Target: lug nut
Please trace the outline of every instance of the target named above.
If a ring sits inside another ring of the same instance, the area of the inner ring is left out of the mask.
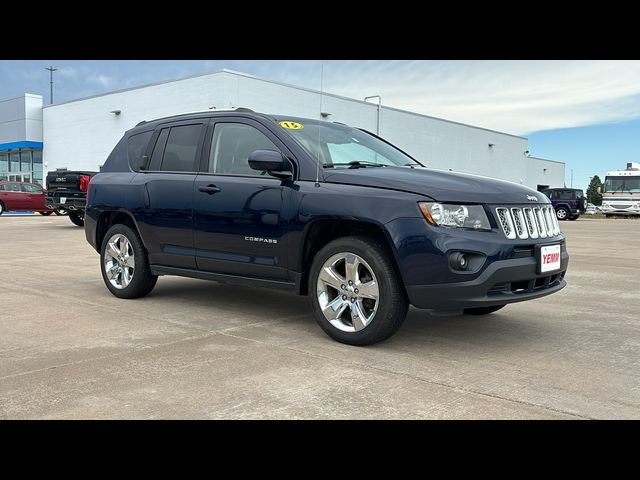
[[[348,281],[349,285],[353,285],[353,282],[350,280]]]
[[[354,297],[351,297],[350,300],[352,303],[356,300],[355,299]]]
[[[357,288],[355,289],[354,290],[355,295],[356,294],[360,293],[359,292]]]
[[[346,300],[347,299],[346,295],[343,295],[342,298],[342,300]]]
[[[343,290],[347,288],[346,287],[343,283],[341,286],[342,291]]]

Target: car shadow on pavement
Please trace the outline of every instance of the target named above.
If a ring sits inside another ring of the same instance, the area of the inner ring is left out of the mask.
[[[413,344],[437,339],[449,341],[471,342],[475,344],[482,344],[489,348],[504,346],[510,347],[543,341],[549,337],[548,324],[541,325],[521,310],[510,310],[508,305],[504,310],[484,316],[432,316],[426,311],[411,307],[406,320],[400,329],[390,340],[395,345],[406,343]],[[288,324],[315,322],[306,296],[299,296],[288,292],[268,289],[245,287],[209,281],[203,281],[181,278],[163,277],[148,298],[158,300],[169,301],[173,298],[181,302],[221,308],[239,313],[245,312],[248,316],[259,315],[274,319],[280,318]],[[285,320],[285,317],[295,317],[299,318]]]

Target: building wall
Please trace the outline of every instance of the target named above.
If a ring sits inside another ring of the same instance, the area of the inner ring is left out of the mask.
[[[527,177],[533,189],[538,185],[547,185],[552,188],[563,187],[565,186],[565,163],[532,157],[529,157],[527,164]]]
[[[246,107],[262,112],[314,118],[320,118],[320,111],[331,113],[327,120],[340,122],[376,132],[377,104],[343,97],[295,87],[232,72],[223,71],[215,73],[95,97],[44,108],[44,158],[48,171],[60,167],[97,170],[124,132],[140,121],[188,111],[206,110],[213,106],[217,108]],[[427,165],[432,167],[495,177],[527,185],[535,189],[539,179],[539,162],[525,156],[529,141],[524,138],[395,109],[382,107],[380,117],[380,135]],[[564,183],[564,164],[555,163],[546,173],[550,185]],[[108,112],[117,109],[123,111],[118,117]]]
[[[0,145],[16,142],[31,141],[42,142],[42,97],[38,95],[28,94],[20,95],[22,96],[4,100],[0,100]]]
[[[165,83],[138,89],[123,91],[62,104],[45,107],[43,111],[44,129],[44,161],[48,171],[61,167],[71,169],[98,170],[125,131],[132,128],[141,121],[189,111],[205,110],[214,105],[223,104],[224,91],[223,79],[213,74],[202,77],[196,77],[175,82]],[[120,116],[109,112],[120,109]]]

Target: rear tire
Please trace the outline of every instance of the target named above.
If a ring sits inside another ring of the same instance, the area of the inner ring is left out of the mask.
[[[42,211],[38,212],[40,215],[44,216],[48,216],[52,214],[54,212],[52,211]]]
[[[464,314],[471,315],[476,315],[476,316],[489,314],[497,311],[505,307],[507,305],[501,305],[492,306],[484,307],[480,307],[470,308],[464,309]]]
[[[59,216],[63,216],[68,215],[68,211],[65,209],[60,207],[55,209],[54,208],[54,213]]]
[[[84,212],[70,211],[68,216],[72,223],[73,223],[78,226],[83,227],[84,225]]]
[[[556,209],[556,215],[558,220],[562,221],[567,220],[568,216],[569,218],[569,213],[567,209],[566,208],[561,206]]]
[[[156,284],[158,277],[151,273],[147,253],[137,233],[126,225],[116,224],[109,229],[105,235],[101,247],[100,263],[102,276],[106,286],[114,296],[127,299],[143,297],[152,291]],[[126,268],[127,272],[123,272]]]
[[[342,343],[361,346],[374,344],[390,337],[399,329],[405,318],[408,310],[408,301],[402,281],[395,267],[393,258],[383,244],[370,238],[356,236],[339,238],[329,243],[316,254],[309,274],[308,289],[312,310],[319,325],[331,338]]]

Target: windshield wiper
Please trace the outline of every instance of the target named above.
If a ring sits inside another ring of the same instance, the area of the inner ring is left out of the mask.
[[[340,163],[324,164],[323,167],[326,168],[332,168],[336,166],[347,166],[351,169],[357,168],[374,167],[384,167],[385,165],[373,162],[363,161],[352,161],[347,163]]]

